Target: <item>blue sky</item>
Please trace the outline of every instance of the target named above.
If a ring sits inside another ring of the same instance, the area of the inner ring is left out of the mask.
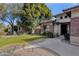
[[[69,8],[75,6],[79,4],[77,3],[46,3],[46,4],[51,11],[53,15],[55,15],[61,13],[63,9]]]

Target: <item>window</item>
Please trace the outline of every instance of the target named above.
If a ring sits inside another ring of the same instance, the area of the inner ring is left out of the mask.
[[[63,18],[67,18],[67,14],[66,16]]]
[[[62,15],[60,18],[61,19],[63,19]]]

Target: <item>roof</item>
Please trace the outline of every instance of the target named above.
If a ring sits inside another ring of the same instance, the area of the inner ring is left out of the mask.
[[[79,5],[69,8],[62,10],[65,11],[73,9],[78,8],[79,8]]]
[[[64,12],[57,14],[52,17],[54,17],[59,16],[64,14]]]
[[[43,21],[39,22],[41,23],[46,23],[53,22],[53,20],[45,20]]]

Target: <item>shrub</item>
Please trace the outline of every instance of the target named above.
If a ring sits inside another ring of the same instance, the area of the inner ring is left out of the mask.
[[[3,30],[5,31],[3,32],[8,32],[8,28],[7,28]]]
[[[53,38],[54,37],[53,33],[49,31],[46,31],[42,34],[48,37],[49,38]]]
[[[59,37],[59,35],[60,34],[56,33],[56,37]]]
[[[66,34],[64,34],[65,40],[70,40],[70,34],[68,33]]]

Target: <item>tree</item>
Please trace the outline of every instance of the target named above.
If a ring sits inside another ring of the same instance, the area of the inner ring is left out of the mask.
[[[40,21],[43,20],[50,19],[51,17],[51,13],[47,6],[45,4],[41,3],[24,3],[22,10],[21,18],[20,22],[19,22],[22,28],[27,28],[34,29],[35,27],[36,25],[37,27],[37,23],[38,25]]]
[[[19,11],[21,7],[20,6],[22,5],[18,4],[4,4],[6,5],[6,9],[4,13],[2,15],[1,19],[4,23],[8,23],[10,26],[12,30],[12,35],[14,31],[14,26],[17,20],[18,14],[20,11]]]
[[[12,30],[12,35],[14,31],[14,29],[13,31],[14,27],[14,23],[16,19],[15,18],[12,14],[8,13],[5,13],[2,18],[2,21],[5,23],[9,24]]]
[[[0,3],[0,18],[6,9],[6,5],[4,3]]]
[[[5,26],[2,24],[4,23],[0,23],[0,30],[4,31]]]

